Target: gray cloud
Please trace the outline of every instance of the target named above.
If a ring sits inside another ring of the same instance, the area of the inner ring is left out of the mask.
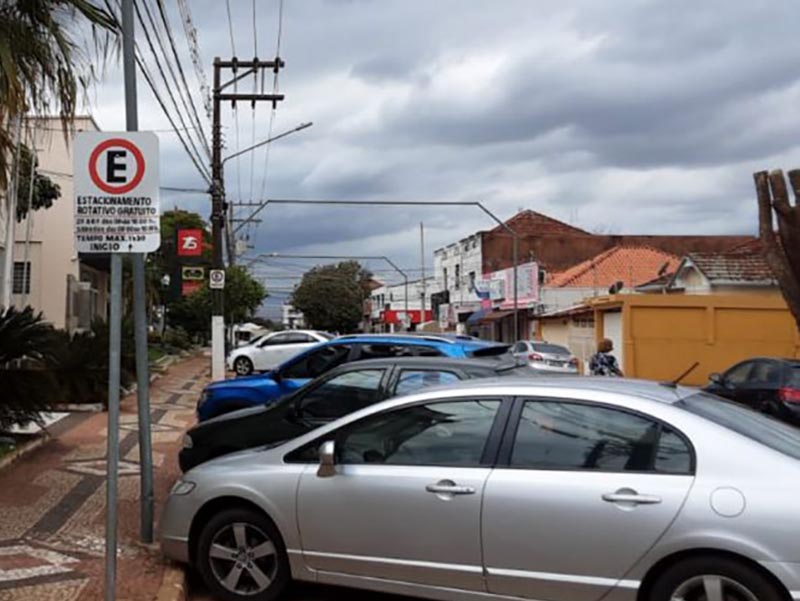
[[[751,173],[758,168],[795,167],[800,160],[800,121],[794,116],[800,99],[800,40],[795,31],[799,11],[795,3],[767,0],[749,3],[637,0],[598,3],[594,0],[506,0],[488,5],[482,0],[308,0],[286,3],[282,52],[288,66],[279,81],[286,100],[278,109],[274,133],[312,119],[314,127],[272,146],[265,194],[274,198],[480,200],[504,218],[523,207],[539,210],[585,227],[647,233],[742,233],[756,230]],[[282,206],[269,208],[249,237],[259,250],[328,250],[348,254],[390,254],[402,264],[418,264],[418,222],[426,221],[429,249],[493,225],[477,211],[440,209],[352,209]],[[232,54],[226,15],[217,1],[201,0],[191,3],[209,79],[211,58]],[[162,184],[173,186],[204,187],[174,136],[162,133]],[[265,157],[260,151],[253,159],[252,188],[249,156],[225,168],[229,197],[259,198]],[[95,91],[94,111],[104,129],[124,128],[119,71],[110,67],[106,84]],[[235,47],[240,57],[253,56],[252,4],[233,1]],[[277,2],[257,3],[258,55],[271,56],[275,50]],[[239,106],[239,147],[266,137],[270,115],[264,106],[252,118],[249,106]],[[169,125],[140,81],[140,127],[163,130]],[[208,215],[208,197],[164,194],[165,205],[180,204]],[[237,148],[233,114],[227,108],[223,118],[228,153]],[[187,56],[176,8],[170,6],[181,52]]]

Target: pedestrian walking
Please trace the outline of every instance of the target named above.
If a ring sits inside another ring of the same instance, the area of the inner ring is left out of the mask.
[[[609,338],[604,338],[598,345],[598,352],[591,357],[589,367],[592,375],[602,376],[623,377],[623,373],[619,367],[617,360],[612,353],[613,349],[613,343]]]

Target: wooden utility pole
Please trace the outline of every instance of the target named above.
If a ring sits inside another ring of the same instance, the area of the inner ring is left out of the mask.
[[[267,69],[276,73],[286,65],[279,57],[269,61],[261,61],[256,58],[249,61],[240,61],[235,57],[228,62],[215,57],[214,64],[212,122],[212,180],[211,184],[212,206],[211,220],[213,249],[212,268],[216,270],[224,270],[224,230],[228,208],[225,199],[222,151],[221,116],[221,103],[229,101],[235,106],[236,101],[250,101],[254,107],[256,102],[267,101],[274,105],[285,98],[283,94],[276,94],[225,92],[227,89],[246,77],[252,76],[257,80]],[[224,358],[225,354],[224,289],[211,289],[212,301],[212,378],[216,380],[223,379],[225,374]],[[227,82],[222,82],[222,71],[230,71],[233,75]]]

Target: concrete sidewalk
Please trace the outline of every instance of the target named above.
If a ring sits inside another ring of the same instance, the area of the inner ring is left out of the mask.
[[[73,415],[58,424],[53,439],[0,472],[0,601],[97,601],[103,594],[105,494],[106,413]],[[136,402],[135,395],[124,398],[122,405],[120,447],[118,600],[149,601],[154,599],[162,582],[165,565],[157,551],[139,545],[139,477]],[[183,432],[194,420],[194,406],[199,393],[208,380],[209,359],[198,355],[177,363],[151,386],[152,434],[155,470],[156,515],[179,471],[176,455],[180,447]]]

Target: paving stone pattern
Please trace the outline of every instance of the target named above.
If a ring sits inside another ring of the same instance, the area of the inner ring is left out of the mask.
[[[57,428],[54,439],[0,472],[0,601],[94,601],[102,598],[105,543],[105,487],[107,416],[102,413],[71,417],[67,426]],[[158,553],[139,544],[139,486],[138,425],[135,394],[124,399],[122,404],[120,440],[118,600],[149,601],[155,597],[163,575],[164,563]],[[177,455],[183,431],[194,421],[194,406],[201,389],[208,380],[208,357],[194,356],[175,365],[151,386],[151,411],[156,493],[156,515],[179,471]]]

